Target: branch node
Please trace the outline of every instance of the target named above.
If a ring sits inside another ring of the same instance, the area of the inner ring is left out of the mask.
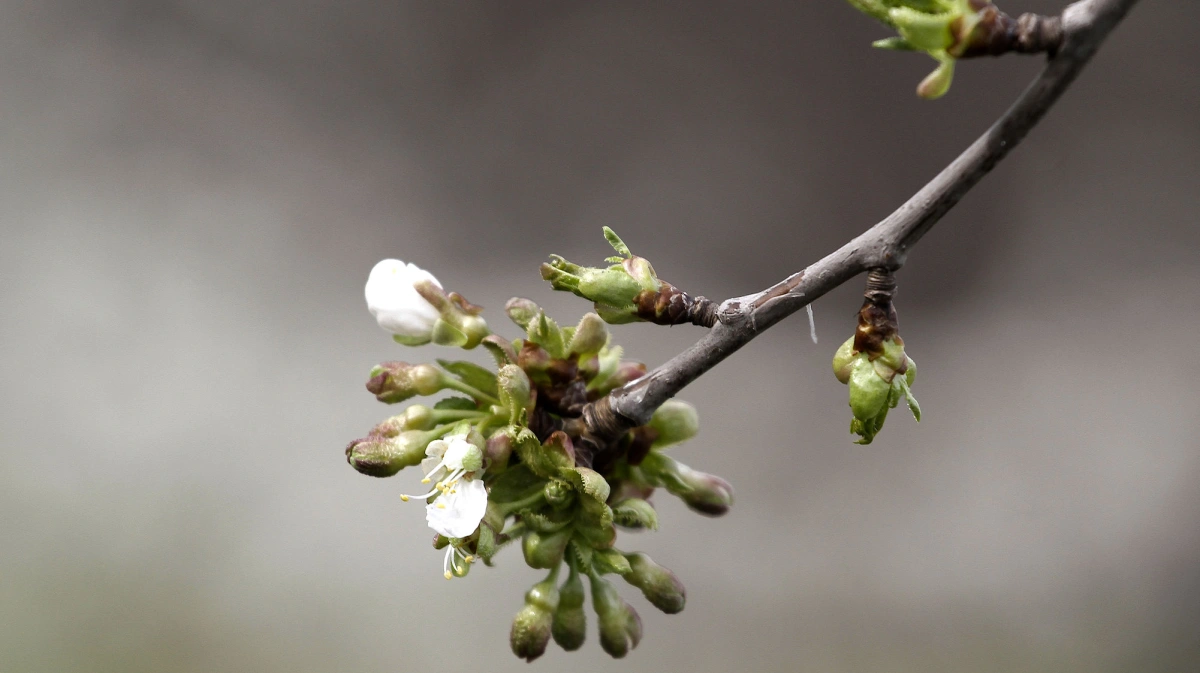
[[[1025,12],[1015,19],[1001,11],[993,5],[988,5],[981,13],[979,22],[968,38],[960,57],[965,58],[1000,55],[1012,52],[1027,54],[1046,52],[1052,57],[1057,51],[1065,38],[1061,17],[1056,16],[1046,16]]]

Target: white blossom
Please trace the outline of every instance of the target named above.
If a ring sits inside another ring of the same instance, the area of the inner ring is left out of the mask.
[[[487,508],[487,490],[482,480],[475,478],[482,467],[482,453],[478,447],[467,441],[465,434],[458,434],[430,442],[426,450],[427,458],[420,463],[425,475],[423,483],[436,482],[428,493],[416,496],[402,495],[404,501],[414,498],[425,499],[437,495],[426,507],[426,516],[429,527],[442,536],[454,539],[467,537],[477,529]],[[451,543],[448,547],[444,562],[444,573],[448,579],[457,571],[459,558],[469,564],[474,558]]]
[[[376,264],[371,271],[365,287],[365,298],[369,310],[383,329],[397,335],[413,338],[429,338],[441,312],[415,290],[414,284],[428,280],[441,289],[441,285],[432,274],[410,263],[406,264],[397,259],[385,259]]]

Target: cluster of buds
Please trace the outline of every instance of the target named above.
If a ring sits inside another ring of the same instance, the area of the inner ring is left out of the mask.
[[[876,41],[873,46],[886,49],[924,52],[937,61],[939,66],[918,85],[917,92],[922,98],[937,99],[949,90],[957,59],[989,55],[994,56],[1009,52],[1030,53],[1055,51],[1063,39],[1061,22],[1056,18],[1026,13],[1015,19],[1001,11],[989,0],[848,0],[854,7],[893,28],[900,34],[896,37]]]
[[[367,305],[383,328],[405,345],[432,343],[469,348],[482,344],[496,362],[493,369],[462,361],[438,360],[436,365],[389,361],[372,369],[366,387],[381,402],[392,404],[448,391],[452,394],[430,406],[415,404],[382,422],[345,449],[349,464],[364,475],[389,478],[407,467],[420,467],[427,492],[402,496],[403,500],[425,502],[427,523],[436,533],[434,547],[443,551],[443,574],[447,579],[465,576],[476,561],[491,565],[496,554],[509,543],[519,541],[525,564],[550,573],[530,590],[511,627],[511,644],[514,654],[529,661],[543,654],[552,639],[567,651],[579,648],[585,641],[584,576],[590,586],[603,650],[620,658],[639,643],[642,620],[605,576],[617,575],[642,592],[650,603],[669,615],[684,609],[685,587],[673,573],[643,554],[617,548],[617,529],[657,529],[658,521],[651,497],[660,486],[699,513],[717,517],[731,507],[734,493],[726,480],[689,468],[664,451],[698,432],[697,411],[685,402],[673,400],[658,409],[648,423],[608,439],[589,432],[584,409],[647,371],[643,364],[624,359],[600,314],[588,313],[574,327],[561,327],[530,300],[515,298],[506,305],[507,316],[525,332],[521,338],[510,340],[491,334],[476,308],[454,293],[445,294],[432,274],[390,259],[372,270],[366,289]],[[626,254],[621,263],[597,276],[576,266],[574,289],[594,293],[597,310],[612,323],[641,315],[637,296],[665,291],[647,262]],[[560,586],[558,577],[565,567],[567,578]]]
[[[833,371],[839,381],[849,386],[849,403],[853,413],[850,431],[860,436],[858,444],[870,444],[883,425],[889,410],[896,407],[903,396],[916,421],[920,421],[920,408],[910,389],[916,375],[916,363],[905,353],[904,343],[898,334],[898,319],[892,300],[895,289],[894,277],[889,270],[877,269],[870,272],[855,334],[838,348],[833,360]]]

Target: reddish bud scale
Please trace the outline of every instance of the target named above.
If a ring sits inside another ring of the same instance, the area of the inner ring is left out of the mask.
[[[979,20],[968,35],[962,36],[957,25],[952,25],[951,31],[958,41],[946,51],[957,58],[969,58],[987,56],[998,56],[1010,52],[1025,53],[1056,52],[1063,42],[1064,34],[1060,18],[1026,13],[1015,19],[1001,11],[989,2],[973,2],[979,12]]]
[[[898,319],[892,300],[896,284],[891,271],[884,269],[873,269],[868,276],[867,288],[864,294],[864,302],[860,310],[854,340],[854,351],[865,352],[873,359],[883,353],[883,342],[893,338],[898,339]]]
[[[636,315],[643,320],[657,324],[671,326],[686,323],[692,323],[700,326],[711,327],[716,321],[715,304],[703,296],[694,297],[665,281],[660,281],[659,291],[644,290],[635,296]]]

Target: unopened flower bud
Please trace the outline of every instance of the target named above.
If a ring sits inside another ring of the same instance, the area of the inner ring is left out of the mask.
[[[532,321],[538,317],[541,311],[538,305],[529,299],[514,297],[507,302],[505,306],[505,310],[509,318],[516,324],[524,330],[528,330]]]
[[[542,444],[543,451],[556,467],[563,468],[575,467],[575,452],[572,440],[564,431],[554,431]]]
[[[517,355],[517,362],[520,369],[524,371],[532,381],[541,384],[549,384],[549,370],[554,366],[555,362],[547,351],[532,341],[525,341]]]
[[[372,430],[372,434],[377,434],[387,437],[394,437],[403,431],[412,430],[427,430],[432,428],[436,423],[435,410],[427,406],[421,405],[412,405],[404,410],[401,414],[386,419],[380,423]]]
[[[500,368],[497,377],[497,385],[501,402],[509,411],[511,424],[518,424],[520,420],[532,407],[531,384],[529,378],[519,366],[510,364]]]
[[[660,448],[684,442],[697,434],[699,429],[698,414],[694,406],[687,402],[676,399],[670,399],[661,405],[654,413],[648,425],[658,433],[650,448]]]
[[[508,434],[501,432],[495,432],[485,443],[484,456],[487,462],[489,473],[495,474],[504,470],[507,466],[513,450],[513,440]]]
[[[525,595],[525,607],[519,611],[514,619],[510,633],[510,643],[513,653],[529,662],[543,655],[551,637],[551,627],[554,613],[558,606],[559,596],[556,586],[556,572],[552,572],[547,579],[533,586]]]
[[[586,638],[586,617],[584,609],[584,587],[578,571],[572,566],[568,579],[560,588],[560,599],[558,607],[554,613],[551,630],[554,641],[566,651],[574,651],[582,646]]]
[[[417,465],[425,458],[425,448],[434,437],[430,433],[421,431],[404,431],[393,437],[386,437],[375,435],[353,441],[346,447],[345,454],[350,465],[363,474],[376,477],[390,477],[405,467]]]
[[[597,575],[591,575],[590,579],[594,609],[598,617],[601,647],[613,658],[622,658],[632,649],[636,648],[642,636],[642,626],[640,617],[630,604],[622,599],[613,585]]]
[[[366,387],[379,401],[389,404],[401,402],[417,395],[432,395],[444,388],[444,375],[436,368],[428,364],[414,365],[402,362],[393,361],[380,364],[372,369]]]
[[[710,516],[720,516],[726,513],[733,504],[733,489],[729,482],[720,477],[693,469],[657,451],[652,451],[643,461],[640,467],[648,475],[657,480],[671,493],[682,499],[689,508],[696,512]]]
[[[649,602],[665,613],[674,614],[683,610],[686,602],[686,588],[672,571],[654,562],[648,555],[639,552],[625,555],[632,569],[623,576],[626,581],[640,589]]]
[[[571,354],[578,355],[596,354],[608,343],[609,333],[606,325],[599,315],[592,313],[586,313],[577,326],[570,342],[568,350]]]
[[[522,540],[522,549],[526,563],[532,568],[549,569],[558,567],[561,562],[572,532],[569,528],[552,533],[539,533],[535,531],[526,532]]]
[[[387,259],[380,262],[371,270],[365,289],[365,297],[368,308],[380,326],[411,345],[416,345],[430,341],[434,327],[440,316],[439,309],[419,293],[414,286],[418,283],[428,283],[440,289],[440,284],[432,274],[410,263],[406,264],[396,259]]]

